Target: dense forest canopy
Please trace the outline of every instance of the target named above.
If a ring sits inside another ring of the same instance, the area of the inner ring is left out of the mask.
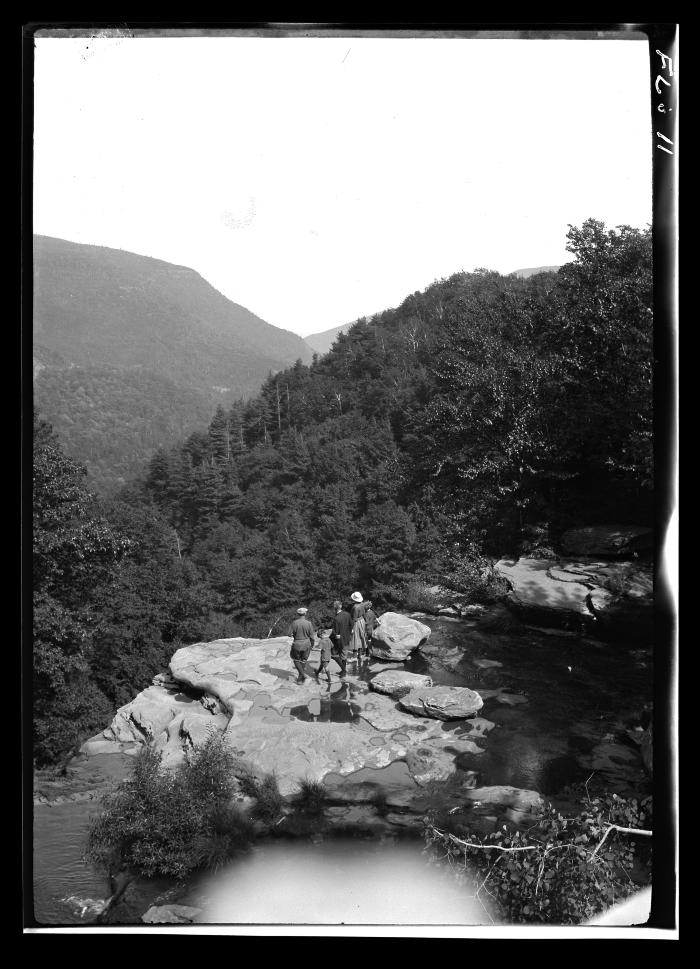
[[[573,260],[558,271],[519,278],[485,270],[456,274],[408,297],[399,307],[359,321],[325,355],[270,375],[254,399],[219,408],[209,425],[174,448],[157,450],[143,475],[107,504],[87,495],[79,468],[66,459],[49,429],[39,422],[35,430],[35,463],[37,756],[55,759],[82,733],[105,723],[103,708],[125,702],[165,664],[178,643],[201,638],[283,632],[298,603],[305,602],[318,622],[326,619],[332,599],[357,587],[383,605],[402,604],[415,577],[434,582],[456,574],[484,575],[488,557],[518,550],[533,526],[554,543],[565,528],[594,522],[652,524],[652,293],[651,232],[588,221],[567,234]]]

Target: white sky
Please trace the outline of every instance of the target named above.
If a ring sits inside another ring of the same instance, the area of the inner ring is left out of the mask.
[[[635,41],[188,37],[171,38],[36,39],[34,232],[70,240],[124,249],[192,267],[224,294],[274,324],[307,335],[395,305],[438,278],[482,266],[502,271],[565,262],[566,226],[594,216],[613,226],[624,223],[642,227],[651,221],[651,136],[646,42]]]

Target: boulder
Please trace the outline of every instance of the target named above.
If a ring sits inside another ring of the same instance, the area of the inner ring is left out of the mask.
[[[179,698],[161,686],[152,685],[143,691],[133,700],[119,709],[112,722],[103,732],[103,736],[108,740],[124,742],[136,741],[147,742],[158,738],[175,718],[190,711],[193,705],[191,699],[186,697]]]
[[[496,699],[498,703],[510,706],[529,703],[527,697],[519,694],[499,693]]]
[[[482,617],[486,612],[486,607],[481,604],[470,604],[461,606],[460,613],[463,618],[470,618],[477,619]]]
[[[462,796],[473,804],[479,804],[498,805],[504,808],[510,808],[516,811],[531,814],[540,814],[544,809],[545,803],[543,797],[536,791],[518,788],[508,785],[495,785],[476,788],[468,788],[462,791]]]
[[[173,904],[159,906],[152,906],[142,917],[142,922],[149,924],[191,924],[201,915],[203,910],[195,907]]]
[[[371,647],[371,654],[382,660],[405,660],[416,647],[430,636],[431,631],[430,627],[416,620],[399,613],[387,612],[382,615],[374,631]]]
[[[483,738],[495,727],[495,723],[482,717],[476,716],[464,725],[464,733],[459,735],[471,738]]]
[[[565,553],[588,556],[603,555],[601,556],[619,557],[636,553],[651,551],[653,547],[653,532],[651,528],[634,526],[597,525],[568,530],[561,537],[561,547]]]
[[[444,720],[461,719],[473,716],[483,707],[483,700],[479,694],[467,688],[443,686],[432,687],[415,689],[405,696],[400,698],[399,704],[405,709],[420,716]]]
[[[174,680],[169,671],[167,672],[162,672],[155,675],[152,679],[152,684],[161,687],[172,690],[179,690],[181,685]]]
[[[414,688],[432,686],[432,679],[426,675],[416,674],[398,669],[383,671],[374,676],[370,682],[371,689],[381,693],[386,694],[397,699],[409,693]]]

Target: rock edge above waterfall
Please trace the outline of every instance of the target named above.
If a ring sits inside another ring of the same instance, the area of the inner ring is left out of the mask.
[[[348,776],[363,768],[381,769],[398,760],[409,760],[414,747],[426,751],[416,769],[418,783],[454,772],[454,753],[446,754],[444,748],[460,746],[442,727],[443,713],[417,710],[419,717],[397,702],[396,694],[418,686],[430,690],[431,678],[393,669],[380,672],[374,689],[352,677],[344,683],[335,676],[330,696],[345,697],[347,720],[317,723],[312,712],[318,712],[327,687],[312,679],[298,686],[289,656],[290,637],[262,640],[235,638],[196,643],[175,652],[168,673],[155,677],[153,684],[120,709],[102,735],[83,744],[83,753],[103,751],[110,742],[120,749],[127,745],[151,743],[161,752],[165,766],[177,766],[187,751],[213,734],[222,734],[235,753],[262,773],[275,773],[282,794],[294,793],[304,779],[320,781],[328,775]],[[430,634],[429,626],[398,614],[384,614],[381,623],[384,649],[411,651]],[[457,716],[471,716],[476,711],[455,713],[458,698],[469,693],[472,700],[479,695],[460,688],[439,688],[446,710]],[[473,740],[463,740],[460,749],[481,751]],[[315,652],[310,659],[310,667],[315,668]]]

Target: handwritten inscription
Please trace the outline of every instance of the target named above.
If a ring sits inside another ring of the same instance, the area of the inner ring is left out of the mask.
[[[673,78],[674,74],[673,69],[673,59],[658,49],[654,52],[661,58],[661,65],[659,69],[662,72],[667,72],[669,78]],[[660,95],[664,94],[661,85],[671,90],[672,82],[663,73],[659,73],[655,79],[654,86],[657,94]],[[671,146],[671,148],[667,147],[663,144],[657,144],[655,147],[673,156],[674,152],[672,149],[674,142],[660,131],[656,131],[657,138]],[[665,102],[660,102],[657,106],[657,112],[663,115],[669,115],[674,109],[670,107],[667,108]]]

